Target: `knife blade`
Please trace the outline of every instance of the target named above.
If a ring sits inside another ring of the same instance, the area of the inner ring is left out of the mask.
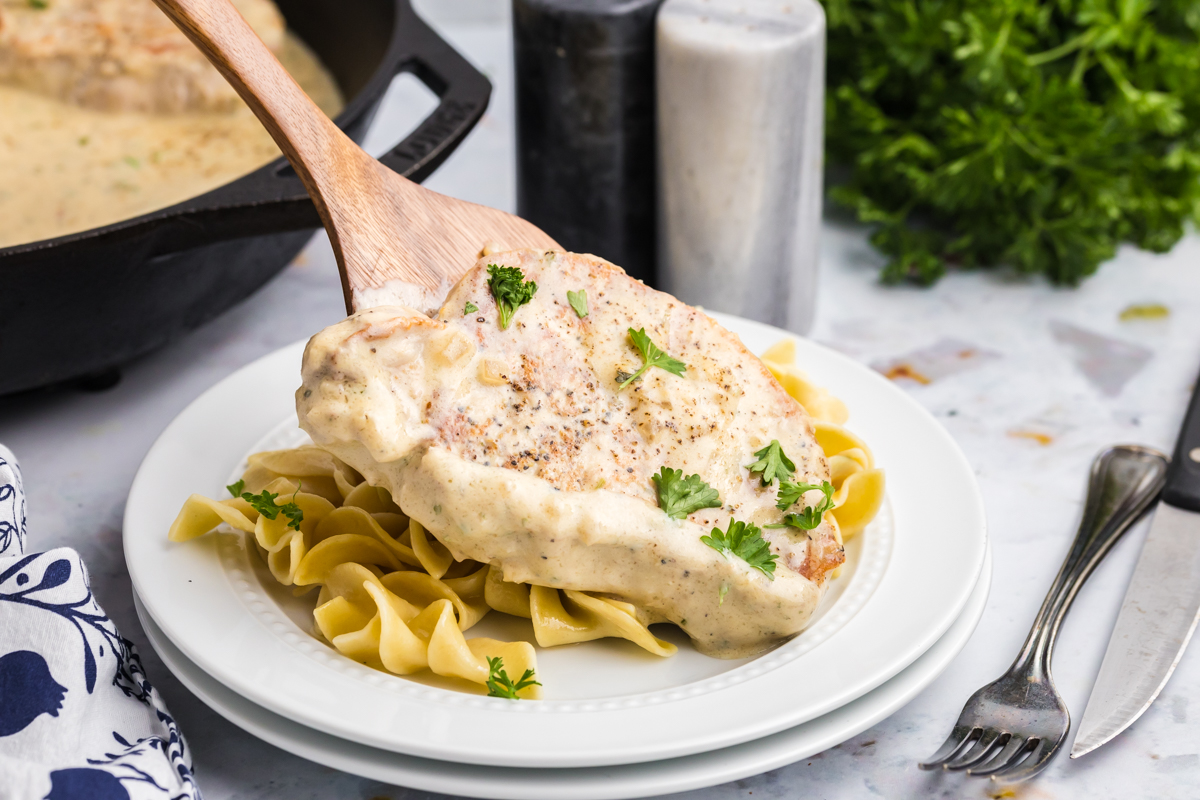
[[[1140,717],[1161,692],[1181,658],[1200,618],[1200,383],[1191,398],[1160,501],[1126,593],[1098,675],[1072,745],[1072,759],[1092,751],[1114,738]]]

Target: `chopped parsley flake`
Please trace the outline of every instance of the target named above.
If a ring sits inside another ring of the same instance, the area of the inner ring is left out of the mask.
[[[785,454],[778,440],[772,440],[770,444],[753,454],[760,460],[746,467],[752,473],[760,473],[761,485],[765,487],[771,485],[777,478],[781,480],[790,480],[795,470],[795,465]]]
[[[663,466],[659,473],[650,477],[655,486],[659,506],[673,519],[683,519],[693,512],[705,508],[720,507],[721,504],[717,490],[711,487],[696,474],[684,477],[682,470],[676,470]]]
[[[824,513],[832,509],[834,488],[830,481],[824,481],[820,484],[796,483],[781,481],[777,506],[784,511],[809,491],[820,490],[824,498],[814,506],[807,506],[799,513],[792,513],[785,515],[783,522],[767,526],[772,528],[793,527],[808,531],[815,529],[822,521]]]
[[[762,538],[760,528],[756,525],[731,519],[727,531],[723,532],[718,528],[713,528],[710,536],[701,536],[701,541],[726,556],[730,554],[742,559],[751,567],[760,571],[773,581],[778,556],[770,551],[769,543]]]
[[[490,263],[488,267],[489,278],[488,285],[492,295],[496,302],[499,313],[500,328],[503,330],[508,328],[517,309],[531,300],[538,288],[535,282],[525,281],[523,272],[518,267],[505,267]]]
[[[576,313],[579,318],[587,317],[589,312],[587,302],[586,291],[582,289],[576,292],[568,290],[567,295],[569,303]]]
[[[270,520],[275,520],[281,512],[289,521],[287,527],[299,530],[304,517],[303,511],[295,502],[295,497],[300,489],[299,485],[292,500],[282,505],[277,505],[274,499],[278,497],[278,493],[270,493],[265,489],[258,495],[244,492],[240,495],[242,499],[247,501],[258,513]]]
[[[515,684],[503,669],[503,659],[499,657],[494,658],[488,657],[489,677],[486,682],[488,690],[488,696],[519,700],[518,692],[533,685],[542,686],[539,682],[533,679],[535,674],[533,669],[527,669]]]
[[[651,367],[657,366],[676,376],[682,376],[687,367],[683,362],[673,358],[660,349],[651,341],[644,328],[637,331],[629,327],[628,332],[631,340],[643,358],[643,366],[634,373],[625,378],[618,388],[622,389],[639,377]],[[617,373],[619,379],[627,373]]]

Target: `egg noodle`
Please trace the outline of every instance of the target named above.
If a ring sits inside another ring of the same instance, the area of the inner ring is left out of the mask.
[[[279,504],[293,502],[302,514],[266,516],[241,496],[217,500],[194,494],[188,498],[169,531],[171,541],[187,541],[226,525],[251,536],[275,580],[301,594],[319,586],[314,616],[314,634],[351,659],[401,676],[425,670],[485,686],[494,674],[489,660],[502,659],[504,673],[515,680],[528,670],[536,674],[536,653],[531,643],[465,637],[463,633],[492,611],[530,619],[538,646],[548,647],[610,637],[625,639],[658,656],[673,656],[677,647],[654,636],[647,627],[658,619],[631,604],[595,593],[504,582],[498,569],[472,560],[459,561],[416,520],[406,516],[385,490],[367,484],[358,472],[328,452],[310,445],[251,455],[238,492],[273,495]],[[849,416],[845,405],[795,367],[795,342],[786,339],[765,352],[763,362],[790,395],[803,405],[814,421],[816,436],[828,459],[834,490],[831,515],[840,542],[864,530],[883,504],[884,476],[865,443],[843,426]],[[533,684],[516,692],[522,698],[540,697],[540,685]]]
[[[874,466],[874,458],[867,444],[843,426],[850,416],[845,405],[825,389],[810,382],[806,374],[795,366],[795,341],[785,339],[768,349],[762,356],[763,362],[788,393],[801,404],[813,419],[816,438],[827,458],[831,475],[830,480],[835,489],[833,508],[830,514],[834,517],[840,541],[848,540],[863,530],[877,514],[883,502],[885,488],[884,471]]]

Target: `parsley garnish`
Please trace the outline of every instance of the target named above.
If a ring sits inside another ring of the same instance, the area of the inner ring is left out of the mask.
[[[762,538],[760,528],[756,525],[731,519],[727,531],[723,533],[719,528],[713,528],[710,536],[701,536],[701,541],[724,555],[732,554],[742,559],[751,567],[760,571],[773,580],[776,563],[778,556],[770,551],[769,543]]]
[[[697,473],[683,478],[683,470],[676,470],[663,466],[659,473],[651,477],[655,485],[659,507],[674,519],[683,519],[691,513],[704,508],[721,507],[718,491],[701,480]]]
[[[723,606],[724,600],[728,592],[730,587],[728,584],[722,583],[722,584],[719,590],[719,606]]]
[[[586,291],[582,289],[576,292],[568,290],[567,295],[569,303],[576,313],[579,318],[587,317],[589,312],[587,302]]]
[[[234,497],[240,497],[244,490],[245,484],[244,479],[240,479],[233,484],[226,486],[227,491]]]
[[[500,329],[507,329],[518,307],[529,302],[537,290],[537,284],[531,281],[524,281],[523,272],[518,268],[489,264],[488,269],[489,276],[488,285],[499,311]]]
[[[289,520],[288,527],[300,531],[300,524],[303,520],[304,516],[302,509],[295,503],[295,497],[300,489],[299,485],[292,500],[282,505],[276,504],[275,499],[279,493],[271,493],[264,489],[259,495],[243,492],[240,496],[245,500],[260,514],[270,520],[275,520],[281,512]]]
[[[467,301],[464,307],[462,316],[478,311],[478,307],[471,301]]]
[[[46,0],[28,0],[28,5],[32,8],[38,10],[45,10],[50,6]]]
[[[821,490],[825,495],[825,500],[823,504],[828,506],[827,510],[832,507],[832,495],[834,488],[830,482],[824,481],[819,484],[813,484],[781,480],[779,489],[777,507],[781,510],[786,510],[800,499],[805,493],[815,490]]]
[[[828,18],[828,101],[826,163],[844,167],[848,181],[830,192],[834,201],[852,208],[863,222],[877,227],[870,241],[887,256],[883,280],[932,283],[951,265],[973,268],[1003,265],[1014,274],[1044,273],[1052,283],[1073,285],[1111,257],[1125,240],[1153,252],[1165,252],[1183,235],[1200,199],[1200,140],[1196,136],[1200,83],[1197,5],[1185,2],[1157,3],[940,2],[865,1],[824,3]]]
[[[782,481],[791,479],[795,468],[794,463],[786,456],[778,440],[772,440],[770,444],[753,454],[760,460],[746,467],[752,473],[756,472],[760,473],[762,486],[768,486],[778,478]]]
[[[650,339],[643,328],[637,331],[629,327],[628,332],[634,345],[643,357],[644,365],[634,373],[630,375],[619,385],[620,390],[636,379],[653,366],[657,366],[677,376],[682,376],[687,367],[683,362],[671,357],[657,347]]]
[[[489,691],[487,696],[505,698],[514,700],[519,699],[518,692],[530,686],[542,686],[539,682],[533,679],[535,674],[533,669],[527,669],[515,684],[503,669],[503,659],[499,657],[494,658],[488,657],[489,675],[486,684]]]
[[[824,513],[832,509],[834,488],[830,481],[824,481],[820,484],[796,483],[781,481],[777,506],[784,511],[808,491],[820,490],[825,497],[815,506],[807,506],[799,513],[793,513],[785,515],[783,522],[766,526],[770,528],[794,527],[807,531],[815,529],[822,521]]]

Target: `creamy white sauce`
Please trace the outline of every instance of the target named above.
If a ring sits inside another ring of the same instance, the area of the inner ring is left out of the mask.
[[[807,416],[738,340],[703,314],[632,280],[607,263],[591,257],[519,251],[486,258],[455,285],[436,320],[408,308],[384,307],[361,312],[313,337],[306,349],[297,406],[299,420],[316,442],[359,470],[371,483],[387,488],[405,512],[421,523],[457,556],[500,566],[507,580],[551,587],[609,593],[684,628],[702,652],[724,657],[744,656],[780,642],[806,626],[842,553],[828,520],[808,535],[790,528],[762,531],[778,558],[773,579],[700,541],[715,526],[724,529],[731,517],[764,525],[781,519],[773,487],[764,488],[745,468],[755,450],[778,438],[797,465],[797,479],[818,483],[830,475]],[[663,465],[698,473],[720,493],[723,507],[698,511],[679,522],[657,507],[650,477]],[[628,326],[645,325],[655,342],[687,359],[688,378],[653,370],[635,385],[619,390],[616,374],[632,365]],[[532,301],[519,309],[509,329],[501,332],[486,284],[488,262],[518,267],[540,286]],[[566,303],[566,290],[587,287],[591,314],[581,321]],[[467,300],[479,311],[463,315]]]
[[[213,189],[270,162],[281,154],[268,133],[245,104],[228,113],[150,114],[100,111],[77,106],[24,89],[0,85],[0,248],[102,226],[168,206]],[[333,78],[300,40],[289,33],[278,57],[314,101],[331,117],[340,111],[344,103]]]
[[[398,279],[392,279],[379,286],[358,288],[353,291],[353,304],[355,309],[359,311],[382,306],[396,306],[414,309],[431,316],[438,311],[450,289],[451,285],[443,278],[441,284],[435,290]]]
[[[501,566],[505,580],[533,585],[609,593],[682,627],[701,652],[724,658],[744,657],[785,639],[804,627],[823,593],[821,587],[787,568],[778,568],[774,581],[739,559],[722,556],[699,540],[709,530],[693,522],[672,520],[653,505],[615,491],[561,492],[545,481],[515,471],[486,467],[458,458],[440,447],[418,450],[410,458],[372,466],[358,455],[353,462],[366,464],[365,477],[374,484],[389,487],[403,510],[423,523],[460,560],[469,559]]]

